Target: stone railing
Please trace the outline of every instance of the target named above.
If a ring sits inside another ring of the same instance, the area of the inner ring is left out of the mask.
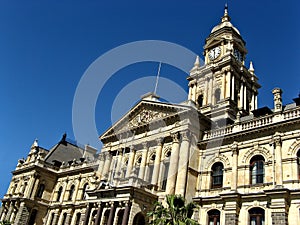
[[[283,114],[275,114],[264,116],[258,118],[254,118],[248,121],[241,122],[237,122],[233,125],[231,125],[221,128],[208,131],[207,130],[204,134],[203,140],[206,140],[214,138],[220,138],[226,135],[236,133],[243,131],[249,130],[266,126],[272,124],[280,122],[284,122],[292,119],[299,118],[300,118],[300,108],[296,108],[282,113]]]

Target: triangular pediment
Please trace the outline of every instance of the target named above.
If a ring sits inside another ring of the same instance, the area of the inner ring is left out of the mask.
[[[146,100],[142,100],[138,103],[118,121],[116,123],[100,136],[101,141],[102,140],[112,136],[121,135],[119,134],[124,133],[127,131],[132,131],[141,127],[148,125],[152,123],[158,122],[170,117],[175,116],[184,111],[188,111],[190,107],[182,105],[173,104]]]

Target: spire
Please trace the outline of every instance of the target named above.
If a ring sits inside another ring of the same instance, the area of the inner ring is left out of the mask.
[[[254,74],[254,70],[255,71],[253,66],[253,62],[251,61],[250,60],[250,65],[248,71],[252,74]]]
[[[226,2],[224,9],[224,16],[222,18],[222,22],[227,22],[231,20],[231,19],[228,14],[228,5]]]

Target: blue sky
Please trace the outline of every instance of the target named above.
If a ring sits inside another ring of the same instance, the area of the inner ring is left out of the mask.
[[[104,53],[120,45],[139,40],[162,40],[179,44],[193,51],[201,56],[205,38],[209,35],[212,27],[218,24],[223,13],[225,1],[215,0],[211,1],[193,0],[180,1],[168,0],[137,1],[137,0],[120,1],[70,0],[54,1],[47,0],[9,1],[0,0],[0,7],[0,128],[0,196],[4,196],[11,177],[10,173],[15,167],[18,159],[26,156],[34,139],[38,137],[41,147],[50,148],[59,141],[63,133],[67,133],[69,138],[74,139],[72,125],[72,106],[74,94],[79,81],[90,64]],[[247,64],[253,59],[256,74],[262,87],[259,93],[259,106],[273,106],[271,90],[275,87],[280,87],[284,90],[283,99],[285,104],[290,103],[299,93],[300,30],[300,2],[296,0],[254,1],[228,1],[232,23],[239,29],[248,49]],[[112,77],[100,93],[96,109],[95,118],[99,135],[109,127],[111,111],[114,100],[123,87],[132,81],[146,75],[156,75],[158,63],[140,63],[123,69]],[[169,78],[186,88],[186,74],[164,64],[160,76]],[[135,101],[126,104],[127,109],[139,99],[137,95]]]

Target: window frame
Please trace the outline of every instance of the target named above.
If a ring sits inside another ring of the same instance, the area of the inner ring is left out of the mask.
[[[221,188],[223,187],[224,173],[224,166],[222,162],[217,162],[213,164],[211,168],[211,187],[212,189]],[[217,182],[215,181],[220,180]]]

